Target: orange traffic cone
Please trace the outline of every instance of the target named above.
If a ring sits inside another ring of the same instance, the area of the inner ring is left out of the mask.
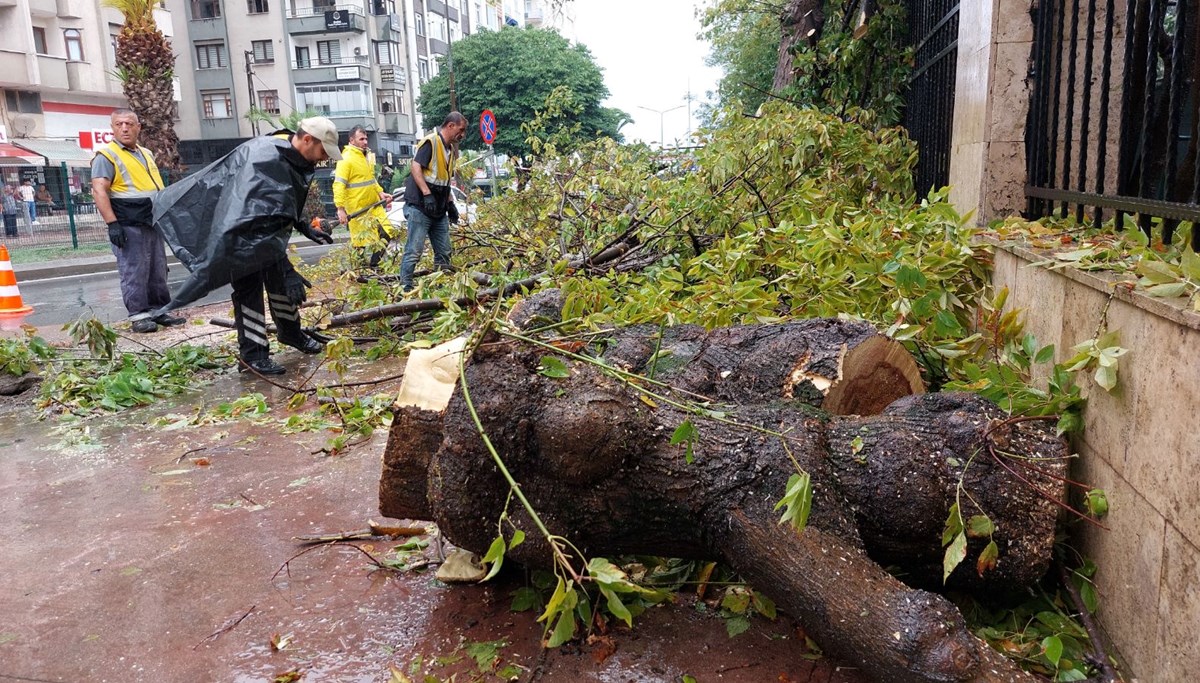
[[[11,329],[19,326],[21,319],[33,311],[33,307],[24,305],[19,291],[6,245],[0,245],[0,327]]]

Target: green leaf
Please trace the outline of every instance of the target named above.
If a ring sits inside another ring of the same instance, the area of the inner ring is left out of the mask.
[[[728,635],[731,638],[735,637],[749,629],[750,623],[747,617],[739,615],[727,618],[725,622]]]
[[[544,376],[552,378],[565,378],[569,377],[570,373],[568,368],[564,362],[558,358],[553,356],[545,356],[540,359],[538,373]]]
[[[1043,649],[1043,653],[1047,660],[1057,669],[1063,650],[1063,645],[1061,640],[1056,636],[1050,636],[1043,639],[1041,643]]]
[[[1188,284],[1184,282],[1175,282],[1171,283],[1157,284],[1145,289],[1146,294],[1156,297],[1169,298],[1183,296],[1187,291]]]
[[[526,536],[524,531],[519,529],[515,530],[511,539],[508,545],[508,550],[512,550],[523,543]]]
[[[976,567],[978,575],[981,577],[988,571],[994,569],[997,563],[999,551],[997,545],[994,540],[989,542],[979,556]]]
[[[1034,359],[1034,363],[1046,363],[1053,359],[1055,351],[1055,345],[1049,345],[1044,347],[1038,351]]]
[[[995,529],[993,522],[985,515],[975,515],[968,520],[966,531],[969,537],[980,538],[990,536],[994,533]]]
[[[616,592],[606,587],[600,586],[601,594],[606,598],[606,602],[609,612],[626,623],[627,626],[632,627],[632,616],[629,610],[624,604]]]
[[[573,609],[561,613],[558,618],[547,644],[549,648],[557,647],[565,643],[574,638],[576,630],[576,619]]]
[[[573,595],[573,581],[567,581],[560,577],[556,577],[557,581],[556,587],[549,600],[543,613],[538,619],[538,621],[545,621],[562,610],[568,595]]]
[[[693,463],[694,459],[693,447],[698,435],[698,431],[695,427],[690,418],[679,425],[673,433],[670,442],[671,445],[678,445],[686,443],[685,456],[685,461],[689,464]]]
[[[517,589],[513,593],[513,600],[510,606],[510,610],[514,612],[521,612],[530,610],[539,606],[541,602],[540,594],[534,589],[530,587],[522,587]]]
[[[1079,587],[1080,596],[1083,601],[1086,608],[1090,613],[1094,613],[1098,607],[1098,601],[1094,585],[1090,581],[1084,580]]]
[[[944,546],[949,544],[955,536],[963,531],[963,521],[956,501],[951,507],[944,528],[942,540],[942,545]]]
[[[1103,489],[1096,488],[1087,492],[1085,502],[1089,514],[1095,517],[1102,517],[1106,515],[1109,509],[1106,493]]]
[[[497,536],[492,543],[482,560],[483,563],[491,563],[489,571],[482,581],[487,581],[494,577],[499,571],[503,563],[504,556],[506,551],[506,545],[502,536]]]
[[[1193,281],[1200,283],[1200,258],[1192,248],[1188,247],[1183,252],[1181,256],[1181,269],[1184,275]]]
[[[777,610],[775,604],[769,598],[757,591],[752,591],[750,597],[755,610],[764,617],[774,620],[777,615]]]
[[[785,495],[775,506],[775,511],[784,506],[785,510],[778,523],[790,523],[797,532],[801,532],[805,528],[811,509],[813,492],[809,475],[806,471],[798,474],[792,474],[789,478]]]
[[[945,552],[943,562],[943,571],[944,569],[943,582],[945,583],[950,575],[954,570],[966,557],[967,543],[966,533],[960,531],[954,538],[952,542]]]

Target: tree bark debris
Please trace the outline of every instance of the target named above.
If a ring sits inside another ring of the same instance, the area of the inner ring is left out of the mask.
[[[554,378],[538,373],[547,350],[523,342],[489,339],[475,351],[467,368],[467,384],[485,431],[550,531],[568,538],[587,555],[647,554],[723,560],[800,621],[823,647],[882,681],[1036,681],[971,634],[953,604],[937,594],[905,585],[880,565],[896,566],[911,586],[942,585],[942,527],[956,498],[964,518],[986,513],[996,526],[993,538],[1001,549],[998,567],[979,576],[974,561],[988,538],[970,538],[967,559],[952,572],[949,584],[1004,591],[1037,580],[1049,566],[1057,509],[1051,498],[1062,500],[1066,444],[1039,422],[1004,423],[1005,414],[987,400],[968,394],[918,394],[921,384],[870,378],[907,376],[889,345],[865,324],[838,320],[812,320],[774,326],[745,326],[707,332],[686,328],[645,327],[620,330],[604,344],[603,361],[709,397],[725,421],[703,419],[668,403],[644,400],[628,383],[581,361],[567,361],[570,377]],[[482,442],[459,387],[444,413],[400,408],[392,425],[380,488],[381,512],[392,517],[435,520],[446,537],[459,546],[482,554],[497,534],[496,521],[504,511],[528,538],[507,557],[534,566],[548,564],[549,548],[524,510],[510,505],[507,485]],[[793,456],[812,478],[814,494],[809,526],[800,533],[778,522],[777,504],[794,469]],[[1031,491],[994,460],[997,440],[1006,452],[1038,468],[1027,477],[1041,490]],[[670,440],[675,429],[688,418],[698,427],[692,464]],[[882,374],[849,361],[858,351],[888,369]],[[867,401],[834,393],[838,386],[879,392]],[[858,414],[836,415],[815,406]]]

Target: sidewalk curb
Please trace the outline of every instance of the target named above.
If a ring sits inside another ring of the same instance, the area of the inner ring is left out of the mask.
[[[83,275],[106,272],[115,272],[117,269],[115,256],[110,253],[87,258],[71,259],[32,263],[13,264],[13,270],[19,283],[25,281],[35,281],[61,277]],[[306,238],[300,236],[289,241],[289,245],[308,246],[316,246]],[[168,267],[182,266],[180,261],[168,252],[167,259]],[[349,242],[349,236],[344,234],[334,237],[333,246]]]

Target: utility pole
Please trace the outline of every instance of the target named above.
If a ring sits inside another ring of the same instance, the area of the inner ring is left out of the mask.
[[[254,73],[252,68],[254,61],[253,51],[248,50],[244,52],[246,63],[246,70],[249,100],[250,116],[249,116],[253,135],[258,137],[259,133],[257,114],[255,110],[256,104],[253,80]]]
[[[455,79],[452,53],[453,45],[451,40],[452,36],[448,31],[447,36],[447,62],[449,73],[449,87],[450,111],[458,111],[456,90],[455,85]]]

